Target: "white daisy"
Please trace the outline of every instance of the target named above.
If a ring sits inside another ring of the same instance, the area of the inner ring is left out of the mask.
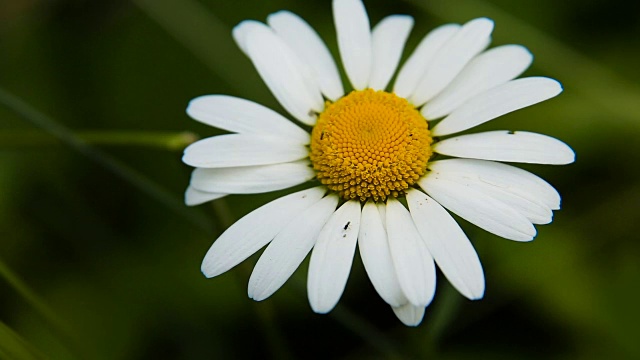
[[[531,241],[537,232],[533,224],[549,224],[561,198],[550,184],[527,171],[495,161],[567,165],[575,160],[573,151],[565,144],[548,136],[527,132],[493,131],[449,137],[505,114],[556,96],[563,90],[557,80],[541,77],[516,78],[530,66],[533,56],[521,45],[506,45],[487,50],[494,22],[483,17],[461,25],[447,23],[426,35],[398,73],[391,91],[386,90],[399,62],[414,19],[403,15],[388,16],[371,30],[366,10],[360,0],[333,0],[333,10],[342,64],[354,91],[346,94],[335,62],[319,35],[301,18],[284,10],[268,16],[267,24],[245,20],[233,30],[234,38],[279,102],[301,126],[254,102],[224,95],[201,96],[191,101],[186,113],[199,121],[233,133],[199,140],[185,150],[183,161],[195,168],[186,195],[187,205],[196,205],[231,194],[253,194],[284,189],[314,180],[319,185],[272,201],[241,218],[215,241],[203,260],[202,271],[208,278],[223,274],[268,244],[250,276],[248,293],[255,301],[266,299],[284,284],[313,248],[308,271],[308,296],[313,311],[326,314],[336,305],[345,288],[357,243],[366,271],[375,289],[402,322],[413,327],[420,323],[437,287],[435,264],[462,295],[473,300],[484,296],[485,282],[481,264],[472,244],[447,210],[490,232],[513,241]]]

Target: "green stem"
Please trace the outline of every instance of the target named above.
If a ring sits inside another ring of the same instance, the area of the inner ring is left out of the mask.
[[[124,146],[145,147],[162,149],[172,151],[177,151],[181,150],[198,139],[196,135],[190,132],[135,132],[113,131],[87,131],[83,132],[76,132],[75,136],[83,142],[92,145]],[[0,146],[7,148],[18,147],[47,146],[54,146],[63,144],[63,141],[57,137],[49,133],[28,131],[12,131],[0,133]]]
[[[21,99],[0,87],[0,103],[21,117],[88,158],[165,206],[169,209],[182,216],[200,229],[209,234],[213,231],[208,219],[201,214],[191,211],[184,206],[183,202],[144,175],[97,148],[76,135],[62,124],[37,110]]]

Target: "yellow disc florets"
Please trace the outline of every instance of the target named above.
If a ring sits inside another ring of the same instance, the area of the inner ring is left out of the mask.
[[[312,133],[310,158],[318,178],[322,183],[345,199],[357,199],[364,201],[371,198],[375,201],[385,200],[389,196],[399,196],[425,173],[427,162],[432,153],[430,145],[432,141],[427,123],[417,110],[404,99],[390,93],[368,89],[361,91],[355,91],[333,103],[328,103],[324,111],[320,115]]]

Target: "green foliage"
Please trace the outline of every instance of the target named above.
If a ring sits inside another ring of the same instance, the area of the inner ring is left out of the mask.
[[[374,22],[391,13],[409,13],[417,19],[405,56],[428,30],[443,23],[485,16],[496,20],[494,44],[519,43],[529,47],[537,58],[527,74],[549,76],[562,81],[566,92],[554,100],[510,114],[484,125],[483,129],[518,129],[542,132],[561,139],[576,149],[577,163],[564,167],[526,166],[555,185],[563,196],[563,207],[551,225],[541,226],[535,242],[522,244],[499,239],[463,222],[463,227],[478,250],[488,280],[485,300],[467,302],[440,277],[437,294],[420,328],[404,328],[370,285],[357,259],[341,304],[328,316],[315,315],[307,304],[305,289],[306,263],[274,297],[257,304],[246,298],[246,285],[255,257],[215,279],[206,279],[198,271],[202,257],[219,232],[239,217],[283,193],[237,196],[189,210],[180,203],[191,170],[180,162],[180,147],[191,140],[186,131],[205,137],[219,132],[189,119],[183,112],[190,98],[213,92],[245,97],[283,112],[232,40],[231,28],[245,18],[264,20],[268,14],[284,8],[296,12],[316,27],[334,54],[338,54],[329,1],[258,1],[168,0],[96,1],[88,0],[36,1],[18,0],[0,4],[0,275],[0,357],[12,359],[281,358],[532,358],[639,359],[640,347],[637,338],[640,267],[639,221],[640,181],[638,137],[640,133],[639,23],[637,2],[620,0],[557,1],[447,0],[364,1]]]

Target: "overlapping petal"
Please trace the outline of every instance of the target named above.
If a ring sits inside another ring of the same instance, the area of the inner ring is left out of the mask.
[[[421,110],[422,115],[429,120],[437,119],[449,114],[474,96],[517,77],[529,67],[533,59],[533,55],[524,47],[519,45],[504,45],[489,50],[479,55],[471,61],[451,83],[438,95],[424,106]]]
[[[371,282],[382,299],[393,307],[399,307],[408,302],[400,287],[394,266],[389,246],[387,234],[384,224],[386,220],[385,215],[380,214],[379,208],[384,209],[384,205],[379,207],[373,202],[367,202],[362,210],[361,223],[358,241],[359,252],[366,271]]]
[[[184,196],[185,204],[188,206],[193,206],[202,204],[206,202],[221,198],[229,194],[219,193],[214,193],[202,191],[196,189],[191,186],[188,186]]]
[[[425,312],[425,306],[416,306],[409,303],[396,307],[392,307],[394,313],[397,317],[404,325],[413,327],[417,326],[422,322]]]
[[[456,109],[433,128],[432,133],[436,136],[443,136],[463,131],[503,115],[554,97],[562,91],[562,86],[555,80],[542,77],[530,77],[510,81],[475,96]]]
[[[433,198],[449,210],[468,221],[488,231],[504,238],[519,241],[530,241],[537,234],[533,224],[525,216],[506,204],[489,196],[482,192],[469,187],[457,181],[434,174],[429,174],[418,181],[420,187]]]
[[[244,22],[238,25],[238,32],[242,42],[239,46],[244,47],[248,56],[263,80],[280,103],[292,116],[304,123],[310,125],[315,124],[316,117],[315,113],[321,112],[325,108],[318,84],[313,78],[311,70],[281,38],[275,34],[273,30],[263,24],[252,22],[246,23]],[[242,30],[244,26],[248,30]]]
[[[538,199],[551,209],[556,210],[560,208],[560,196],[556,189],[544,180],[537,176],[525,170],[506,164],[490,161],[471,159],[449,159],[431,162],[428,166],[430,170],[448,174],[463,174],[467,176],[475,176],[481,181],[489,185],[535,199]]]
[[[206,254],[202,264],[202,272],[208,277],[213,277],[223,273],[240,263],[271,241],[281,230],[301,213],[318,202],[327,191],[322,187],[315,187],[279,198],[251,212],[236,222],[223,233],[213,244]]]
[[[290,187],[303,183],[313,178],[316,175],[310,166],[308,159],[296,162],[270,165],[236,167],[207,169],[203,168],[198,168],[193,171],[190,184],[198,190],[208,192],[234,194],[245,194],[260,193],[284,189]]]
[[[372,68],[369,83],[369,87],[375,90],[385,90],[397,67],[401,57],[404,46],[413,25],[414,21],[412,17],[403,15],[393,15],[383,19],[376,25],[372,31]]]
[[[336,208],[339,198],[335,195],[329,195],[292,218],[290,222],[278,233],[260,257],[249,279],[248,296],[257,301],[261,301],[270,296],[284,284],[304,259],[314,245],[321,230]]]
[[[188,146],[184,151],[182,161],[190,166],[204,168],[219,168],[264,165],[291,162],[308,157],[308,150],[304,145],[270,136],[249,134],[228,134],[202,139]]]
[[[393,92],[399,96],[408,99],[413,93],[441,47],[458,32],[461,26],[457,24],[445,24],[433,30],[425,36],[400,70],[394,85]]]
[[[308,23],[298,16],[288,11],[280,11],[269,16],[267,20],[269,25],[296,53],[303,61],[311,67],[314,72],[315,77],[322,92],[330,100],[335,101],[344,95],[344,91],[338,70],[334,60],[325,44],[317,33]]]
[[[309,134],[304,130],[273,110],[251,101],[226,95],[207,95],[198,97],[190,101],[186,111],[189,116],[208,125],[229,131],[244,134],[268,135],[281,138],[289,142],[298,142],[304,145],[308,144],[310,140]]]
[[[466,297],[472,300],[482,298],[484,293],[485,283],[482,267],[477,254],[470,241],[456,222],[443,207],[434,200],[418,190],[412,189],[407,192],[407,202],[409,206],[410,212],[417,229],[438,266],[454,287]]]
[[[424,104],[440,93],[460,72],[471,59],[478,54],[488,46],[490,40],[490,36],[494,25],[492,20],[485,18],[478,18],[470,21],[462,26],[459,31],[444,44],[441,47],[429,65],[424,75],[409,99],[412,103],[418,107]]]
[[[424,242],[421,238],[407,209],[398,201],[393,198],[388,198],[386,208],[386,222],[392,259],[401,289],[411,304],[415,306],[427,306],[432,300],[435,293],[436,277],[434,262]]]

